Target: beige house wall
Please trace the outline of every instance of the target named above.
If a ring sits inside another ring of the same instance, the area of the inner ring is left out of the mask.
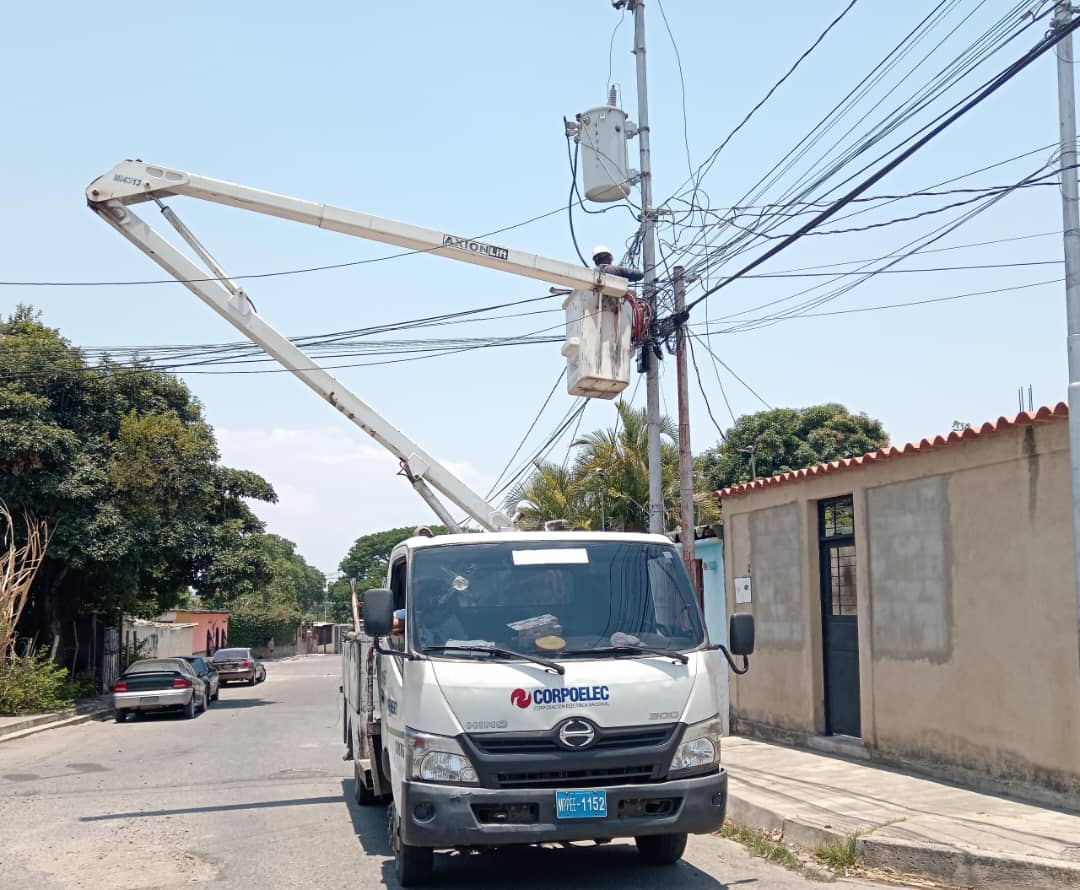
[[[1073,564],[1067,421],[1061,417],[1048,422],[1014,427],[930,451],[895,457],[725,498],[725,586],[731,611],[754,611],[759,642],[749,675],[732,680],[731,702],[735,730],[773,729],[796,739],[825,731],[817,519],[817,500],[851,494],[854,502],[859,623],[861,724],[865,748],[879,757],[943,766],[1065,793],[1080,793],[1080,646]],[[734,577],[752,577],[753,605],[734,604]],[[798,603],[775,588],[797,585]],[[796,631],[783,621],[797,613],[802,626]]]

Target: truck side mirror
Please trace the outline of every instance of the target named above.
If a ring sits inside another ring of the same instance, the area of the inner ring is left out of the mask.
[[[391,633],[393,624],[393,593],[388,589],[381,589],[377,588],[368,590],[364,595],[363,610],[363,616],[364,632],[374,637],[387,635]]]
[[[729,625],[729,648],[732,654],[740,656],[748,656],[753,653],[755,646],[755,627],[753,615],[748,613],[737,613],[731,615]]]

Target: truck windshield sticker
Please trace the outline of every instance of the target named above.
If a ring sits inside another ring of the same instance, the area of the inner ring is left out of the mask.
[[[513,550],[512,555],[514,566],[533,565],[550,565],[589,564],[588,550],[582,548],[566,549],[543,549]]]

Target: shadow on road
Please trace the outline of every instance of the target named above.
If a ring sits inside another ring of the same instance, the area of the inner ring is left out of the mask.
[[[649,890],[666,886],[686,890],[727,890],[732,887],[757,882],[753,880],[724,883],[684,860],[672,866],[649,866],[642,863],[632,842],[616,841],[609,845],[584,844],[567,848],[518,846],[473,852],[440,853],[435,856],[435,880],[438,885],[504,890],[511,882],[515,890],[549,890],[554,886],[583,886],[624,890]],[[366,854],[374,856],[392,857],[387,835],[385,806],[360,807],[354,802],[354,781],[342,780],[343,793],[357,837]],[[392,858],[382,864],[383,883],[390,888],[399,888]]]
[[[223,710],[242,709],[258,707],[277,704],[275,700],[255,699],[232,699],[220,698],[211,704],[210,711]]]
[[[336,795],[280,800],[203,806],[115,813],[96,816],[80,817],[79,822],[95,822],[146,817],[155,817],[262,809],[336,803],[340,803],[340,797]]]

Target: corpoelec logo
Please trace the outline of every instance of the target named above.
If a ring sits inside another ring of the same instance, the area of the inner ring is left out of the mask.
[[[608,685],[549,688],[538,688],[530,691],[520,688],[513,690],[510,695],[511,703],[521,709],[548,710],[588,707],[603,707],[609,705],[610,694]]]

